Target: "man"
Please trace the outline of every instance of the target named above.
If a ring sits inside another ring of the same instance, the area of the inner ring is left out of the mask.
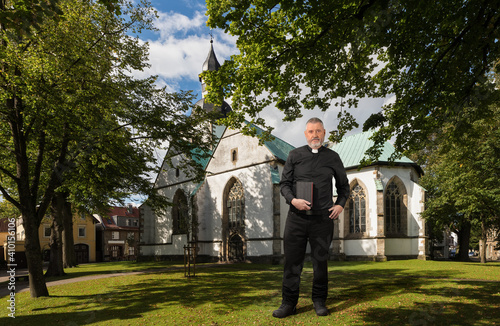
[[[285,259],[282,289],[282,305],[272,313],[274,317],[283,318],[295,313],[299,295],[299,286],[307,244],[308,240],[311,248],[311,257],[314,271],[312,293],[312,299],[317,316],[325,316],[329,314],[325,304],[328,290],[328,265],[329,249],[333,234],[333,221],[341,214],[349,196],[349,184],[343,164],[338,154],[323,145],[326,132],[322,121],[317,118],[310,118],[306,125],[305,135],[308,145],[297,148],[290,152],[284,167],[280,184],[282,194],[290,206],[284,232],[284,251]],[[307,182],[310,188],[312,183],[312,201],[297,197],[297,182]],[[333,204],[333,177],[337,191],[337,201]]]

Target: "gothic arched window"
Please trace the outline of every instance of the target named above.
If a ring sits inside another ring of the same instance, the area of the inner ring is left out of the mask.
[[[242,227],[244,226],[244,190],[240,181],[236,180],[230,189],[227,199],[228,218],[229,228]]]
[[[366,193],[364,189],[357,183],[351,190],[349,201],[349,233],[362,233],[366,232]]]
[[[403,198],[403,194],[399,188],[395,181],[391,181],[387,186],[386,190],[385,199],[385,234],[397,234],[402,233],[403,229],[403,212],[406,217],[404,207]]]
[[[172,212],[173,224],[173,234],[187,234],[189,227],[188,212],[188,208],[187,199],[184,193],[180,189],[174,195]]]

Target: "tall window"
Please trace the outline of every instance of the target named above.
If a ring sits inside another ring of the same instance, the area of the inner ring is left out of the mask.
[[[222,221],[223,250],[221,254],[224,260],[229,261],[244,261],[246,253],[245,230],[245,206],[244,189],[242,184],[237,178],[231,178],[226,185],[224,192],[224,198],[225,204]]]
[[[173,223],[173,234],[187,234],[189,226],[188,215],[188,208],[187,199],[183,191],[178,189],[174,196],[174,203],[172,211]]]
[[[366,232],[366,197],[364,189],[357,183],[351,191],[349,202],[349,233],[362,233]]]
[[[402,231],[403,196],[399,188],[395,182],[391,181],[388,185],[386,190],[385,201],[385,230],[386,234],[390,234],[401,233]]]
[[[229,227],[231,228],[236,227],[240,227],[244,226],[244,208],[243,210],[244,204],[244,191],[242,185],[240,181],[236,181],[230,189],[227,201],[228,215]]]

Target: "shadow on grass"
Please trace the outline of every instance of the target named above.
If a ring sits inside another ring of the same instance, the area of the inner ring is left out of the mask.
[[[198,324],[203,322],[205,313],[214,316],[225,316],[252,306],[258,306],[265,302],[275,298],[278,294],[278,286],[281,280],[281,273],[274,270],[266,271],[240,271],[237,266],[208,268],[198,271],[197,277],[189,278],[184,277],[184,271],[151,272],[147,274],[127,277],[129,281],[123,285],[118,284],[120,277],[100,280],[102,285],[106,283],[106,291],[100,294],[92,295],[61,295],[54,290],[50,291],[55,294],[41,300],[53,300],[54,304],[50,307],[30,309],[37,314],[29,316],[27,312],[15,319],[11,325],[49,325],[53,324],[74,325],[81,325],[104,322],[136,319],[144,321],[144,314],[149,314],[156,311],[162,315],[161,323],[168,321],[182,324],[184,318],[189,318],[189,324]],[[60,312],[71,309],[70,313]]]
[[[440,281],[427,280],[420,288],[406,289],[402,293],[414,293],[421,299],[410,305],[399,306],[396,304],[392,307],[376,307],[368,309],[363,312],[363,320],[368,323],[391,325],[487,325],[498,325],[500,321],[500,282],[457,281],[447,282],[448,286],[443,286]]]
[[[258,270],[252,265],[229,265],[199,270],[197,277],[185,278],[183,271],[153,272],[143,275],[101,280],[95,283],[85,282],[80,286],[97,287],[102,286],[103,292],[99,294],[87,295],[83,293],[79,296],[72,288],[68,291],[71,295],[58,294],[62,291],[53,291],[56,295],[51,296],[45,307],[34,307],[14,320],[9,320],[9,325],[84,325],[93,323],[122,324],[134,323],[143,324],[165,324],[190,325],[224,323],[245,324],[246,319],[261,325],[266,325],[279,322],[271,317],[271,312],[280,305],[281,269]],[[327,304],[332,314],[331,319],[322,319],[326,322],[334,320],[349,324],[418,325],[472,325],[481,320],[481,324],[494,324],[500,322],[500,282],[462,281],[428,277],[408,276],[404,269],[387,269],[382,273],[367,273],[358,265],[360,272],[330,272],[330,293]],[[308,323],[315,317],[310,299],[312,274],[307,267],[302,277],[301,294],[297,314],[286,319],[293,323]],[[441,272],[440,277],[456,277],[455,272]]]
[[[66,275],[54,277],[46,277],[46,282],[75,278],[95,275],[96,271],[102,274],[124,273],[148,270],[155,271],[155,270],[174,269],[179,269],[183,268],[182,264],[178,262],[146,262],[125,261],[121,262],[103,262],[99,263],[83,264],[70,268],[65,268]]]
[[[455,325],[498,324],[500,320],[500,282],[478,281],[466,281],[450,279],[411,276],[396,277],[391,273],[385,276],[346,275],[338,280],[341,285],[334,288],[334,293],[327,302],[333,313],[345,311],[356,311],[359,320],[363,323],[381,325]],[[370,305],[365,309],[355,309],[364,305]]]

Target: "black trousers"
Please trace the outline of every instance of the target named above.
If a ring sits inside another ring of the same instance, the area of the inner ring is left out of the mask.
[[[303,267],[307,244],[309,241],[311,249],[311,256],[314,272],[312,290],[312,301],[325,301],[328,294],[328,268],[329,248],[332,240],[333,232],[333,220],[328,217],[328,213],[321,215],[303,215],[290,210],[285,224],[284,237],[284,249],[285,259],[282,289],[282,303],[289,304],[295,306],[298,301],[301,274]]]

